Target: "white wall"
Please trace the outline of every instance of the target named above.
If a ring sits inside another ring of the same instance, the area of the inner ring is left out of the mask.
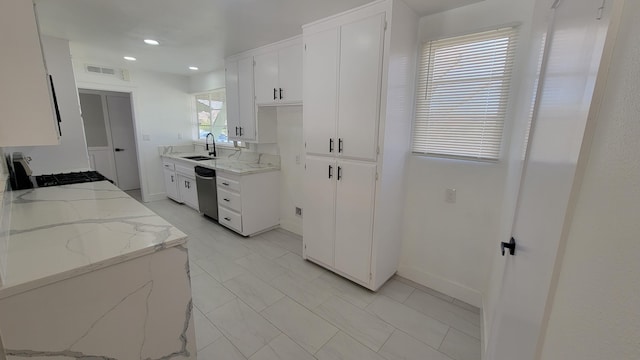
[[[111,77],[87,73],[84,69],[85,63],[123,68],[126,64],[107,64],[95,59],[73,58],[74,69],[78,88],[124,92],[132,93],[133,112],[138,150],[138,155],[144,201],[151,201],[166,198],[161,162],[157,148],[161,145],[183,145],[190,144],[195,123],[195,119],[192,115],[192,97],[189,93],[189,77],[162,73],[134,70],[130,70],[130,81],[124,81]],[[82,49],[76,44],[71,43],[72,54]]]
[[[640,104],[637,100],[640,93],[640,45],[636,39],[639,32],[640,2],[626,1],[623,17],[610,68],[604,97],[597,120],[590,152],[568,237],[542,350],[541,359],[591,360],[608,359],[640,359],[640,343],[638,339],[640,332],[640,248],[638,215],[640,211],[640,125]]]
[[[409,160],[408,180],[405,205],[405,222],[399,274],[420,283],[477,306],[482,306],[482,298],[488,287],[492,263],[501,239],[500,229],[510,136],[517,111],[517,102],[513,101],[510,105],[505,127],[501,161],[494,163],[484,163],[413,156]],[[528,55],[526,51],[534,0],[487,0],[482,2],[421,18],[419,36],[421,43],[429,40],[484,30],[507,24],[520,23],[521,44],[517,56],[511,95],[517,100],[523,75],[522,64]],[[457,193],[457,202],[453,204],[444,202],[446,188],[455,188]]]
[[[11,153],[15,151],[21,151],[24,155],[32,157],[30,165],[34,175],[65,172],[80,170],[86,170],[90,168],[79,103],[70,53],[69,44],[67,40],[43,36],[42,43],[48,70],[53,77],[62,121],[61,125],[62,136],[60,145],[48,146],[6,148],[6,153]]]
[[[213,71],[208,73],[200,74],[193,75],[189,77],[189,93],[200,93],[225,87],[225,72],[223,68],[219,70]]]

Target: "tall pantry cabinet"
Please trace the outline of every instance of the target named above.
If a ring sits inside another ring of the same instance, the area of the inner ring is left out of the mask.
[[[305,191],[304,242],[303,257],[375,291],[397,271],[402,227],[404,173],[410,147],[410,135],[413,112],[417,47],[418,15],[400,0],[385,0],[376,2],[303,26],[303,114],[306,154],[304,187]]]

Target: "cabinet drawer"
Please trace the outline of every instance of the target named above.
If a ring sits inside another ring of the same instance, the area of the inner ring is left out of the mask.
[[[195,171],[193,166],[187,166],[176,164],[175,167],[175,171],[185,176],[194,180],[195,180]]]
[[[242,220],[240,214],[219,205],[219,222],[222,224],[240,232],[242,232]]]
[[[219,187],[218,190],[218,203],[222,206],[229,208],[234,211],[241,212],[241,198],[239,194],[225,190]]]
[[[172,162],[163,161],[163,168],[169,170],[174,171],[175,169],[175,164]]]
[[[235,180],[225,174],[226,175],[222,175],[218,174],[217,179],[217,184],[218,188],[234,191],[239,193],[241,189],[239,180]]]

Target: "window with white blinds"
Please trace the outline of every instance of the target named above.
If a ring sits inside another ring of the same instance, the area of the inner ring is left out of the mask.
[[[517,29],[512,27],[427,42],[423,46],[420,66],[412,149],[413,153],[484,160],[497,160],[500,155],[501,144],[517,41]]]

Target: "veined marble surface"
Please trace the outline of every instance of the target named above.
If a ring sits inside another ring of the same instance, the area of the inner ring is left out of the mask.
[[[186,243],[186,235],[107,181],[7,192],[5,198],[9,205],[10,225],[0,230],[6,244],[2,273],[3,277],[0,289],[0,299],[54,282],[155,252],[162,249]]]
[[[194,166],[200,166],[216,170],[225,171],[240,175],[249,174],[272,171],[276,171],[280,169],[279,162],[279,157],[275,155],[263,154],[237,151],[238,155],[230,157],[219,157],[212,160],[198,161],[187,159],[185,157],[198,155],[207,156],[206,154],[190,152],[191,153],[169,153],[161,155],[164,158],[186,162]]]

